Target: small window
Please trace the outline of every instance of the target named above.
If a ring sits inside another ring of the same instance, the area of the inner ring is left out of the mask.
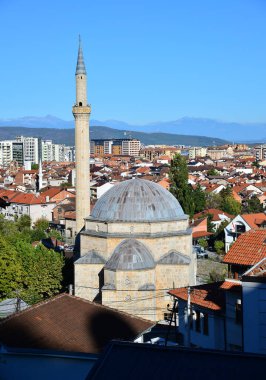
[[[209,335],[209,327],[208,318],[208,314],[204,314],[203,317],[203,334],[205,335]]]
[[[79,106],[82,106],[82,102],[79,102]]]
[[[241,324],[242,322],[242,308],[241,299],[238,299],[235,306],[235,321],[237,324]]]
[[[197,332],[201,332],[201,321],[200,312],[198,311],[196,311],[196,316],[195,325],[195,329]]]

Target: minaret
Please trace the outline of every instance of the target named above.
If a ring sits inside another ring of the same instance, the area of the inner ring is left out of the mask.
[[[73,107],[72,111],[75,119],[75,145],[76,167],[76,233],[80,232],[84,225],[84,218],[90,214],[90,170],[89,161],[90,157],[89,146],[89,120],[91,109],[87,102],[87,78],[85,64],[84,64],[81,40],[79,37],[79,44],[78,57],[75,76],[76,78],[76,103]]]
[[[38,191],[40,191],[42,189],[43,185],[43,180],[42,165],[42,161],[40,158],[39,163],[39,184],[38,188],[39,186]]]

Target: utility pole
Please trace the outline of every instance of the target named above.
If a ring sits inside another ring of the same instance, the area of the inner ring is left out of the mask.
[[[191,290],[189,286],[188,285],[187,292],[187,297],[188,295],[187,302],[187,329],[186,346],[189,347],[190,347],[191,333],[190,329],[191,323],[191,297],[190,299]]]

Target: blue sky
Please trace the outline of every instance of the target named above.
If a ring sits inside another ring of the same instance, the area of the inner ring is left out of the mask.
[[[184,116],[213,118],[226,121],[249,122],[266,122],[266,0],[81,0],[77,1],[71,0],[0,0],[0,44],[1,48],[0,71],[0,118],[12,118],[24,116],[42,116],[49,114],[68,120],[72,119],[71,107],[75,99],[75,69],[78,45],[78,34],[81,33],[88,78],[88,99],[92,106],[92,118],[100,120],[115,119],[138,124],[159,121],[174,120]]]

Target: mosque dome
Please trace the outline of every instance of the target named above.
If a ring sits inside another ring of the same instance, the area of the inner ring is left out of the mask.
[[[105,265],[105,269],[112,270],[125,270],[123,271],[132,270],[136,270],[151,269],[155,267],[155,263],[149,250],[144,244],[139,241],[135,239],[126,239],[121,242],[118,245],[115,249],[111,257]]]
[[[91,214],[91,218],[102,221],[144,222],[171,221],[181,219],[185,216],[182,208],[177,200],[170,192],[154,182],[142,179],[132,179],[120,183],[114,186],[99,198],[95,205]]]

